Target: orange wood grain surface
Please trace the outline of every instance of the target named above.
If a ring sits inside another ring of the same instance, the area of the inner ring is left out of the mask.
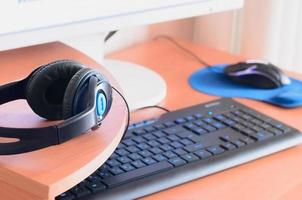
[[[302,147],[301,145],[285,151],[239,166],[169,189],[141,198],[145,200],[157,200],[161,199],[178,200],[191,200],[195,199],[210,200],[222,199],[226,200],[243,199],[249,200],[268,199],[276,200],[297,199],[302,199]],[[186,107],[218,98],[219,97],[211,96],[192,90],[188,83],[188,78],[191,73],[202,67],[199,63],[190,56],[165,39],[158,39],[158,40],[138,45],[111,55],[108,57],[129,61],[147,66],[162,75],[167,83],[168,89],[168,93],[166,98],[162,105],[172,110]],[[237,98],[236,100],[257,110],[280,120],[302,130],[302,108],[290,109],[285,109],[281,108],[257,101]],[[178,41],[183,45],[211,64],[235,62],[243,59],[243,58],[183,41]],[[158,114],[155,110],[147,114],[141,112],[134,115],[134,120],[151,117]],[[294,77],[302,79],[301,75],[290,73]]]
[[[13,199],[31,200],[42,199],[54,199],[55,196],[67,190],[84,179],[92,173],[107,160],[118,144],[122,136],[125,126],[127,118],[127,114],[124,102],[119,96],[114,93],[114,99],[112,108],[99,129],[83,135],[62,144],[27,153],[8,156],[0,156],[0,199],[6,200]],[[109,73],[96,63],[83,54],[67,46],[60,43],[47,44],[3,52],[0,53],[0,65],[1,69],[0,78],[0,84],[26,77],[33,69],[40,65],[59,59],[75,59],[90,67],[98,69],[109,78],[111,82],[115,87],[120,88]],[[17,127],[39,127],[48,125],[55,122],[47,122],[32,112],[24,100],[21,100],[12,102],[0,107],[0,126]]]

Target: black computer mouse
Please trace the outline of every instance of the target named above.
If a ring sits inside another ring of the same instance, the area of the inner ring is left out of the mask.
[[[264,61],[248,60],[248,61],[236,63],[228,66],[224,68],[224,73],[232,80],[236,82],[254,87],[264,89],[271,89],[280,87],[285,85],[289,85],[291,82],[290,80],[279,68],[272,64]]]

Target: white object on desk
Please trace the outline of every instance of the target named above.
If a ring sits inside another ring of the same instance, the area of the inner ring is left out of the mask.
[[[212,13],[225,11],[242,7],[244,0],[146,0],[142,1],[136,0],[112,0],[109,2],[105,0],[20,0],[16,1],[6,0],[2,0],[0,12],[0,51],[49,42],[61,40],[83,52],[97,61],[103,64],[103,50],[102,37],[97,38],[98,34],[125,27],[150,24],[154,23],[185,18]],[[122,76],[116,66],[122,66],[120,67],[130,66],[128,62],[123,66],[119,63],[111,70],[111,62],[107,62],[109,71],[113,71],[113,76],[117,77],[118,81],[126,91],[126,96],[133,110],[142,106],[156,105],[164,99],[166,87],[161,77],[153,72],[139,68],[135,69],[133,64],[128,70],[121,69],[125,72],[127,71],[128,76]],[[134,75],[130,72],[136,73],[143,72],[137,77],[144,77],[145,81],[134,84],[133,79]],[[151,89],[147,86],[151,84],[157,84]],[[135,85],[140,87],[131,88]]]

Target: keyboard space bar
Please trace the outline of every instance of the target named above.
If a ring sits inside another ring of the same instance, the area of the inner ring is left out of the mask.
[[[162,161],[164,162],[161,162],[134,170],[123,174],[107,178],[107,179],[102,180],[109,188],[117,186],[121,184],[122,184],[139,179],[143,177],[151,175],[173,168],[173,165],[172,165],[166,161]]]

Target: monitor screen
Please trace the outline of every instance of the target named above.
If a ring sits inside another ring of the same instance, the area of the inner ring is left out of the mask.
[[[206,1],[208,0],[131,0],[54,0],[1,0],[0,25],[1,23],[0,31],[0,35],[46,28],[48,28],[90,21],[117,17],[155,10],[161,9],[165,9],[169,7],[181,6],[198,2]]]

